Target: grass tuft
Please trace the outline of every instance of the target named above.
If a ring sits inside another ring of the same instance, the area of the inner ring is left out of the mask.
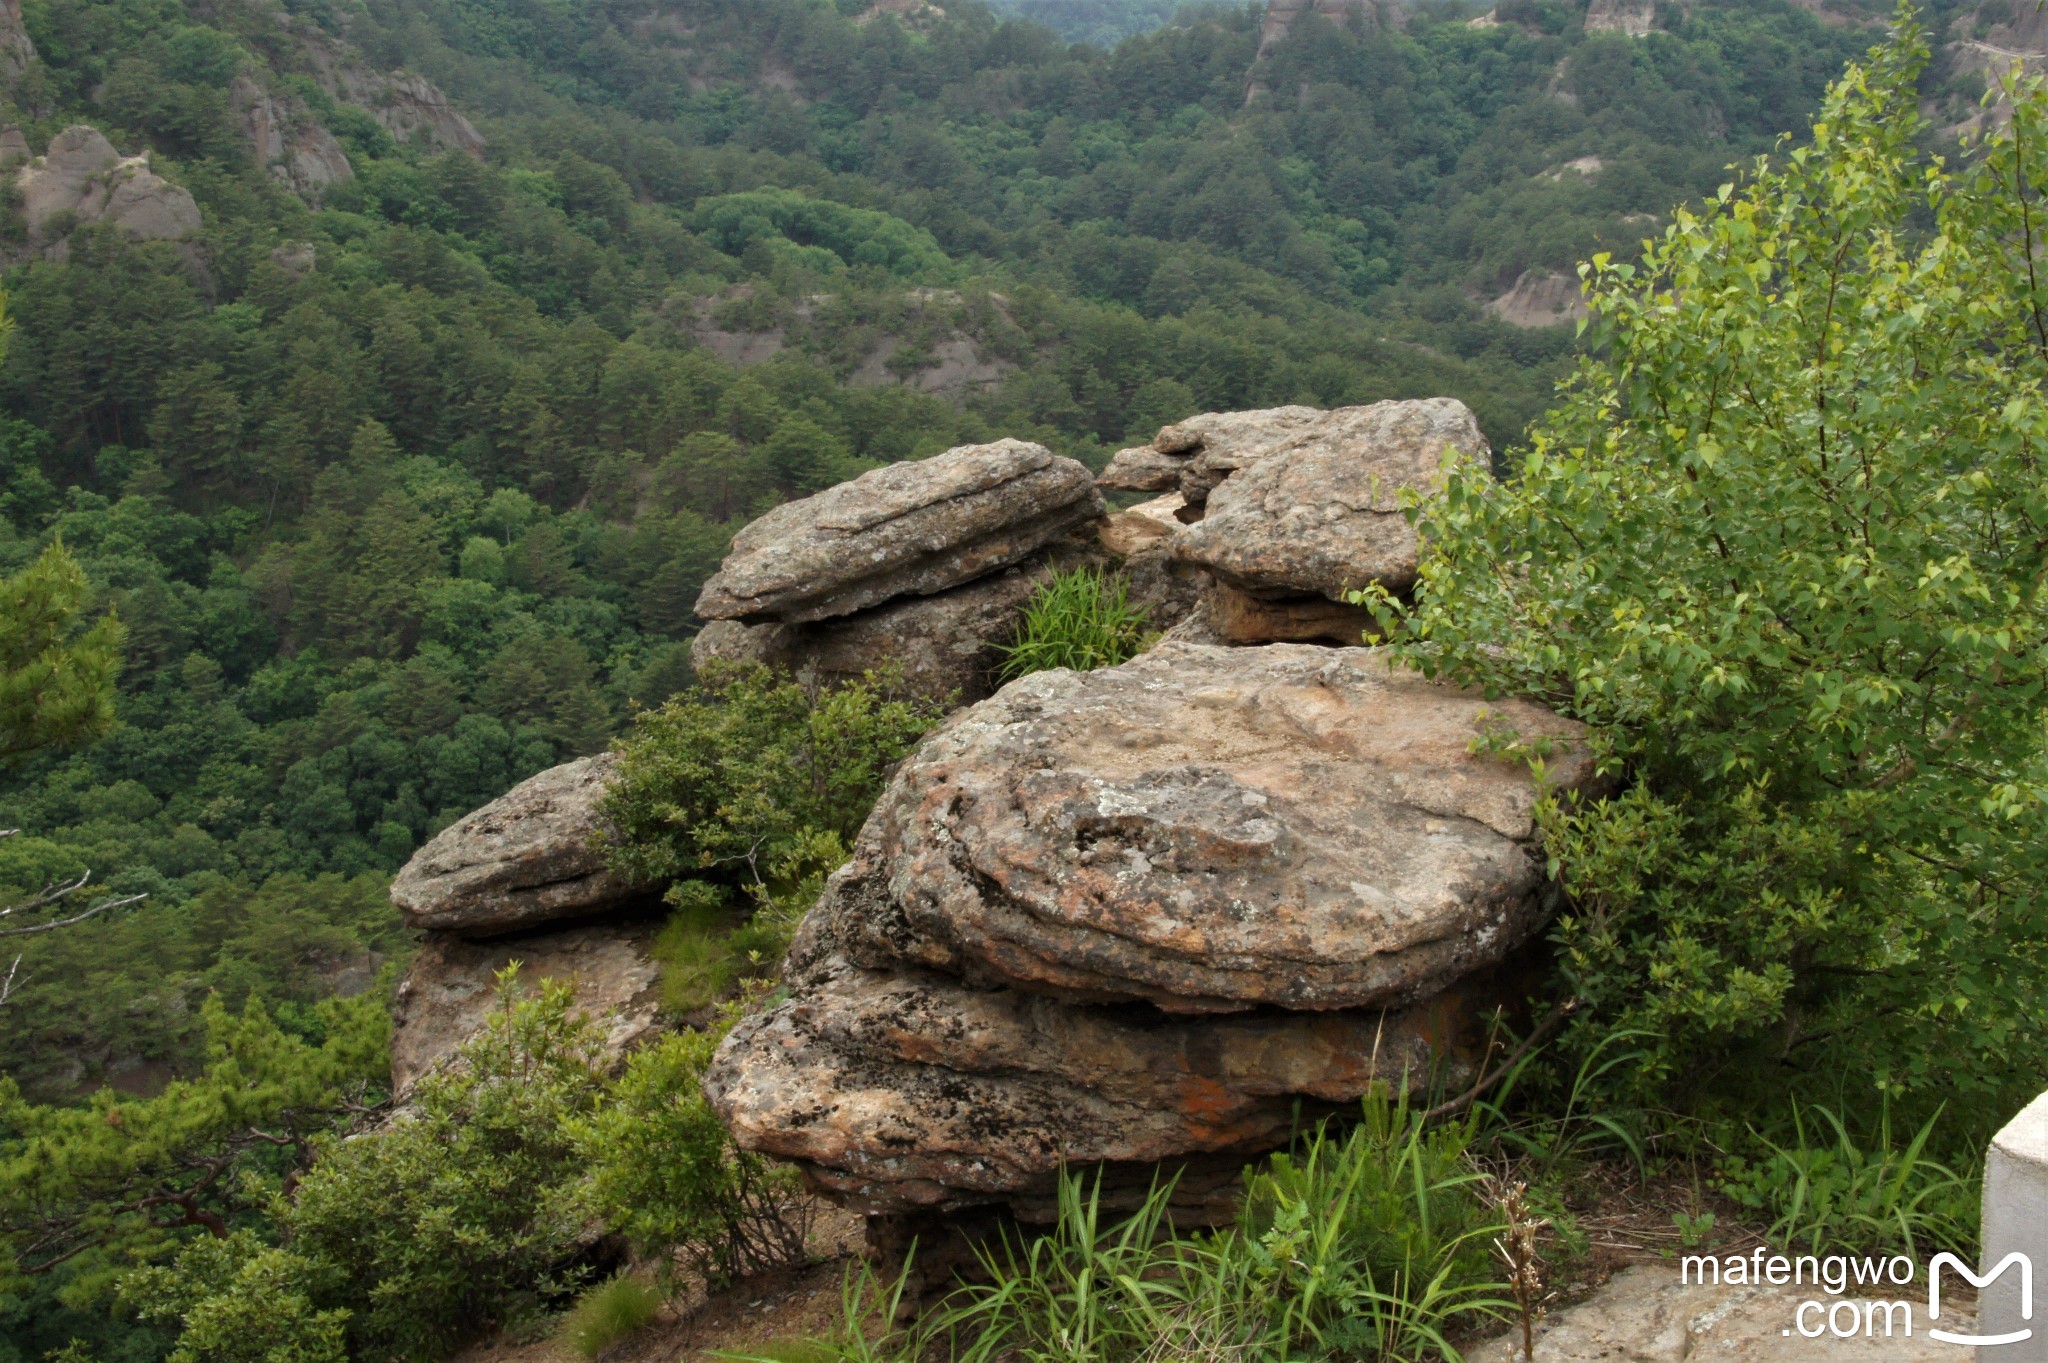
[[[1146,611],[1128,600],[1128,584],[1121,575],[1083,567],[1055,574],[1037,588],[1026,608],[1015,642],[1006,648],[998,676],[1005,681],[1057,667],[1083,671],[1123,663],[1143,650],[1157,637],[1149,632]]]
[[[557,1338],[585,1359],[593,1359],[648,1325],[658,1313],[664,1299],[661,1290],[642,1279],[621,1274],[586,1291],[564,1318]]]

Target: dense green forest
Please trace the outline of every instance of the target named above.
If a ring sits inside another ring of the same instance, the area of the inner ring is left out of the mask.
[[[118,731],[87,749],[38,757],[0,777],[0,891],[16,895],[88,870],[111,891],[149,896],[127,913],[31,943],[0,1030],[8,1072],[46,1097],[192,1060],[207,992],[301,1007],[403,951],[378,885],[433,829],[544,765],[603,745],[630,711],[683,685],[691,601],[734,527],[765,506],[872,466],[999,434],[1035,437],[1087,460],[1193,411],[1446,392],[1467,398],[1499,445],[1537,414],[1573,343],[1570,328],[1511,328],[1478,307],[1530,268],[1563,268],[1594,249],[1627,250],[1651,220],[1799,122],[1829,75],[1869,37],[1786,4],[1701,6],[1650,42],[1583,32],[1573,5],[1521,4],[1491,28],[1425,6],[1403,31],[1312,22],[1268,56],[1246,109],[1258,13],[1213,10],[1101,51],[967,3],[918,22],[789,0],[694,4],[686,20],[641,4],[452,3],[289,6],[161,0],[30,0],[25,22],[39,53],[0,113],[39,148],[60,127],[88,120],[195,194],[207,225],[189,246],[79,230],[61,263],[16,250],[5,280],[17,331],[0,378],[0,569],[61,538],[128,628]],[[482,156],[406,143],[310,79],[309,32],[430,75],[484,131]],[[340,139],[354,176],[302,198],[255,164],[225,86],[240,73],[293,100]],[[1558,169],[1597,154],[1597,175]]]
[[[0,1133],[90,1153],[134,1093],[213,1068],[150,1112],[170,1133],[120,1191],[191,1177],[181,1139],[218,1130],[236,1177],[206,1191],[254,1226],[297,1172],[288,1155],[243,1138],[256,1121],[287,1124],[299,1146],[345,1119],[381,1070],[382,989],[410,947],[384,897],[390,874],[431,833],[536,769],[607,744],[636,713],[687,689],[691,605],[736,528],[765,508],[883,463],[1009,434],[1091,461],[1195,411],[1446,394],[1468,401],[1497,447],[1512,450],[1574,360],[1573,327],[1514,327],[1486,309],[1523,277],[1636,244],[1808,119],[1828,80],[1874,39],[1858,14],[1770,0],[1658,7],[1665,28],[1645,39],[1585,31],[1582,2],[1412,6],[1403,24],[1305,22],[1261,57],[1257,8],[1160,11],[1043,0],[1020,19],[969,0],[888,14],[854,0],[553,3],[549,0],[25,0],[36,60],[0,87],[0,119],[35,147],[85,121],[195,195],[206,226],[192,242],[149,242],[86,226],[52,256],[28,247],[18,191],[0,195],[0,255],[13,334],[0,367],[0,577],[22,572],[60,541],[87,574],[86,619],[113,612],[124,631],[113,729],[0,771],[0,906],[83,876],[131,905],[0,953]],[[453,1338],[480,1318],[462,1263],[364,1233],[386,1177],[475,1181],[464,1204],[524,1216],[587,1168],[612,1169],[614,1212],[636,1206],[634,1084],[582,1064],[559,998],[511,1006],[526,1038],[474,1071],[557,1058],[532,1110],[506,1111],[482,1080],[447,1079],[391,1171],[342,1158],[289,1216],[314,1262],[253,1242],[191,1249],[183,1275],[129,1283],[131,1316],[186,1321],[193,1291],[276,1315],[296,1301],[341,1358],[340,1323],[316,1319],[333,1283],[264,1296],[263,1285],[339,1269],[420,1294]],[[110,1194],[61,1224],[94,1251],[0,1295],[0,1363],[40,1358],[78,1336],[105,1358],[162,1358],[171,1334],[107,1323],[115,1269],[167,1257],[177,1237]],[[340,51],[431,78],[482,133],[482,150],[391,129],[318,78]],[[243,87],[265,90],[337,139],[350,174],[292,190],[251,154]],[[460,1139],[521,1141],[547,1129],[545,1178],[465,1159]],[[1937,128],[1962,121],[1982,84],[1965,75],[1919,79]],[[702,1057],[659,1054],[649,1092],[691,1092]],[[566,1251],[549,1241],[504,1274],[520,1294]],[[361,1318],[354,1349],[383,1348],[406,1327]],[[608,1103],[634,1116],[598,1132],[575,1125]],[[42,1170],[69,1197],[90,1178]],[[687,1140],[718,1141],[694,1108]]]

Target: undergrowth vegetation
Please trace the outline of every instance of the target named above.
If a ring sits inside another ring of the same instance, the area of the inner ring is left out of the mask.
[[[1015,640],[1004,648],[1000,675],[1005,681],[1054,667],[1084,671],[1123,663],[1148,647],[1156,636],[1148,631],[1147,611],[1129,600],[1129,585],[1122,575],[1085,566],[1055,573],[1036,589],[1027,604]]]

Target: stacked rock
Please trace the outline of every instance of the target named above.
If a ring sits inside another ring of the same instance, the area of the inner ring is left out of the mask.
[[[907,690],[934,698],[956,693],[968,701],[987,694],[994,648],[1010,639],[1035,586],[1057,569],[1101,558],[1093,536],[1105,508],[1086,467],[1024,440],[954,448],[933,458],[890,465],[769,512],[736,535],[730,554],[701,592],[695,610],[710,622],[692,644],[692,663],[699,668],[714,660],[757,661],[822,681],[854,677],[889,663],[899,668]]]
[[[1030,675],[955,716],[906,760],[799,934],[788,964],[789,1000],[741,1024],[718,1052],[705,1087],[741,1145],[799,1163],[816,1186],[871,1214],[1003,1202],[1025,1215],[1045,1215],[1061,1168],[1096,1165],[1141,1185],[1159,1163],[1213,1171],[1285,1142],[1303,1117],[1353,1102],[1375,1084],[1395,1089],[1463,1075],[1483,1027],[1484,1001],[1514,991],[1512,954],[1551,914],[1553,894],[1534,844],[1534,786],[1522,768],[1472,751],[1484,728],[1503,725],[1555,744],[1549,773],[1561,791],[1587,791],[1595,776],[1580,727],[1530,703],[1494,702],[1393,669],[1378,650],[1284,644],[1245,649],[1169,642],[1118,668]]]
[[[1252,644],[1283,640],[1356,643],[1371,623],[1368,613],[1345,602],[1346,593],[1372,582],[1405,593],[1415,581],[1419,544],[1402,508],[1404,493],[1427,493],[1437,487],[1446,454],[1485,459],[1489,448],[1471,412],[1457,400],[1438,398],[1321,411],[1304,407],[1203,415],[1161,429],[1151,446],[1118,452],[1098,482],[1106,488],[1151,491],[1173,490],[1181,498],[1180,520],[1193,522],[1171,538],[1169,553],[1206,574],[1198,630],[1181,634],[1225,643]]]
[[[599,807],[615,760],[608,754],[575,760],[537,774],[448,827],[417,851],[395,878],[390,896],[410,926],[426,931],[426,940],[398,992],[393,1043],[393,1085],[400,1095],[479,1029],[494,999],[494,974],[518,959],[526,983],[555,978],[574,987],[579,1010],[600,1022],[608,1052],[619,1055],[656,1029],[658,970],[648,953],[656,922],[646,912],[659,906],[655,896],[610,874],[595,840],[603,825]]]
[[[1484,733],[1504,728],[1551,745],[1550,780],[1567,796],[1598,785],[1582,728],[1532,703],[1496,702],[1396,669],[1378,649],[1264,642],[1278,637],[1357,641],[1363,617],[1342,595],[1374,581],[1401,592],[1414,582],[1419,545],[1401,507],[1404,490],[1432,490],[1451,450],[1483,456],[1487,446],[1464,405],[1441,399],[1319,412],[1301,407],[1197,417],[1114,459],[1102,484],[1166,494],[1118,515],[1102,533],[1127,564],[1164,558],[1205,578],[1203,618],[1120,668],[1030,675],[955,716],[905,761],[798,936],[787,966],[788,1000],[736,1028],[714,1060],[705,1087],[742,1146],[797,1162],[817,1187],[872,1215],[1001,1203],[1026,1216],[1048,1216],[1059,1171],[1089,1165],[1140,1190],[1162,1164],[1180,1169],[1194,1216],[1248,1157],[1286,1142],[1307,1115],[1344,1108],[1366,1093],[1467,1078],[1492,1004],[1524,995],[1516,953],[1555,909],[1535,842],[1535,786],[1523,768],[1476,751]]]

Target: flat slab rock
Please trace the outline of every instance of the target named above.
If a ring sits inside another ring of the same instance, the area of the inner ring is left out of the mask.
[[[959,447],[928,459],[890,465],[772,510],[740,531],[725,562],[702,590],[695,611],[706,618],[799,623],[852,613],[898,597],[939,593],[1020,561],[1062,534],[1103,515],[1103,502],[1086,467],[1029,442],[1007,439],[989,444]]]
[[[1275,441],[1208,494],[1205,516],[1174,540],[1174,553],[1240,588],[1261,593],[1317,593],[1334,600],[1373,581],[1400,592],[1414,585],[1420,544],[1402,509],[1403,492],[1430,492],[1440,485],[1444,457],[1452,451],[1484,457],[1488,447],[1471,411],[1455,399],[1434,398],[1338,409]]]
[[[458,820],[421,847],[395,877],[390,896],[412,928],[488,936],[559,919],[595,916],[635,897],[640,890],[609,873],[592,841],[602,826],[599,807],[616,761],[609,753],[574,760],[529,777],[503,796]]]
[[[495,974],[514,961],[521,962],[520,984],[530,989],[546,979],[565,983],[575,991],[576,1011],[599,1022],[606,1054],[618,1057],[658,1029],[658,967],[648,953],[657,923],[634,922],[581,925],[517,937],[478,942],[436,934],[425,941],[397,991],[392,1042],[392,1087],[400,1096],[480,1030],[495,1000]]]
[[[741,1146],[801,1164],[810,1182],[846,1205],[868,1213],[954,1208],[997,1200],[1047,1208],[1062,1166],[1133,1166],[1141,1189],[1155,1164],[1204,1155],[1248,1156],[1285,1143],[1307,1109],[1357,1100],[1376,1080],[1395,1087],[1425,1084],[1434,1058],[1428,1040],[1450,1030],[1427,1013],[1344,1012],[1310,1016],[1166,1017],[1147,1009],[1084,1007],[1012,989],[982,990],[931,972],[864,970],[818,944],[816,926],[789,1000],[740,1024],[722,1045],[706,1075],[705,1091]]]
[[[1059,670],[1027,676],[953,718],[903,762],[863,829],[850,864],[812,913],[847,922],[846,954],[868,968],[913,966],[1090,1001],[1145,1000],[1171,1012],[1338,1009],[1409,1004],[1503,958],[1554,910],[1534,843],[1534,786],[1522,767],[1469,751],[1485,727],[1554,740],[1550,771],[1559,789],[1581,792],[1595,783],[1582,728],[1532,703],[1496,702],[1392,668],[1380,651],[1283,644],[1244,649],[1166,641],[1126,665],[1084,673]]]
[[[903,691],[921,698],[969,703],[989,696],[1001,646],[1014,641],[1025,608],[1036,588],[1056,571],[1101,561],[1102,556],[1055,545],[1052,550],[943,593],[898,599],[868,610],[808,623],[712,621],[692,641],[690,659],[694,670],[718,661],[763,664],[807,680],[829,682],[850,680],[890,665],[898,670]]]
[[[1538,1324],[1533,1363],[1861,1363],[1967,1363],[1971,1351],[1927,1338],[1931,1322],[1954,1332],[1970,1333],[1971,1314],[1946,1305],[1939,1323],[1927,1319],[1925,1286],[1900,1289],[1894,1296],[1913,1305],[1915,1334],[1907,1338],[1902,1319],[1896,1335],[1887,1335],[1881,1311],[1872,1337],[1838,1338],[1824,1330],[1820,1338],[1806,1338],[1799,1332],[1797,1316],[1801,1302],[1819,1301],[1825,1309],[1853,1297],[1835,1298],[1811,1286],[1731,1286],[1682,1282],[1677,1267],[1659,1264],[1626,1268],[1587,1300],[1552,1314]],[[1522,1363],[1519,1329],[1465,1351],[1466,1363]],[[1807,1311],[1807,1328],[1819,1328],[1822,1313]]]

